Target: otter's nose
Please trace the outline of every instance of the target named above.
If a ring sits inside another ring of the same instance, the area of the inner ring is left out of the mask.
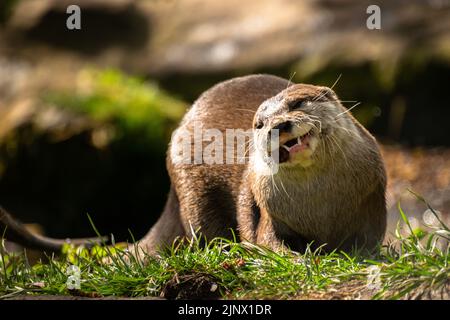
[[[276,126],[272,128],[275,129],[279,130],[279,133],[288,132],[290,131],[292,127],[292,123],[290,121],[286,121],[276,125]]]

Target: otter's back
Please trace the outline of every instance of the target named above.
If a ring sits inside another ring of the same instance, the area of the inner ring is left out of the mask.
[[[243,174],[247,164],[225,163],[221,164],[191,163],[174,163],[169,151],[167,165],[172,184],[180,204],[180,215],[192,225],[184,225],[185,230],[200,229],[204,235],[213,237],[222,236],[227,237],[231,236],[227,228],[236,228],[236,204]],[[179,127],[172,137],[170,148],[172,150],[177,147],[182,133],[190,132],[193,137],[194,127],[203,129],[218,129],[225,138],[226,129],[239,129],[246,130],[251,129],[254,115],[260,104],[265,100],[274,96],[289,86],[289,81],[278,77],[267,75],[250,75],[229,80],[216,85],[202,94],[184,117]],[[191,148],[193,157],[195,147],[195,139],[192,139]],[[223,140],[223,155],[226,154],[226,144]],[[211,142],[202,142],[203,150]]]
[[[192,108],[187,115],[188,122],[197,121],[201,121],[205,128],[216,128],[220,130],[234,128],[247,129],[251,128],[253,117],[260,104],[265,100],[277,94],[289,86],[289,81],[275,76],[267,75],[251,75],[236,78],[217,84],[202,94],[194,104]],[[184,124],[189,125],[186,121]]]

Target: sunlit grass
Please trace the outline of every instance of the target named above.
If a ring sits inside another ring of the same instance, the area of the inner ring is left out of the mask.
[[[93,297],[110,296],[160,296],[167,284],[172,282],[198,286],[198,282],[188,282],[198,278],[207,278],[206,285],[225,299],[248,298],[270,298],[281,299],[313,297],[320,292],[322,298],[333,298],[336,291],[345,296],[346,283],[358,283],[358,294],[347,295],[346,298],[394,299],[407,298],[432,298],[447,297],[450,288],[449,247],[450,231],[443,222],[429,232],[413,230],[406,237],[397,230],[396,241],[380,249],[378,254],[369,259],[358,254],[348,255],[340,252],[324,253],[319,249],[314,251],[309,249],[303,254],[288,252],[276,252],[248,243],[241,243],[217,238],[203,246],[199,238],[175,244],[158,255],[138,258],[118,247],[66,248],[61,258],[51,258],[46,262],[30,266],[24,255],[10,255],[3,253],[0,260],[0,295],[7,297],[28,293],[71,295],[84,295]],[[69,290],[66,284],[68,277],[66,270],[72,264],[79,266],[81,273],[80,290]],[[400,214],[406,226],[411,227],[405,215],[399,205]],[[196,289],[192,288],[191,298],[196,298]],[[109,263],[104,263],[104,257],[109,257]]]

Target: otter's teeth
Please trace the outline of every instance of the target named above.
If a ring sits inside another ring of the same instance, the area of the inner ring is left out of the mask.
[[[285,145],[282,145],[283,148],[289,152],[290,152],[290,148]]]
[[[297,139],[298,145],[300,145],[301,147],[302,143],[301,139],[299,136]]]

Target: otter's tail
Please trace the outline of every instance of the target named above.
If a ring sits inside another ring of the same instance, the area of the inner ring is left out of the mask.
[[[26,229],[24,225],[0,206],[0,237],[4,235],[6,239],[21,245],[27,248],[45,251],[57,252],[61,251],[63,245],[66,244],[92,246],[96,244],[100,244],[108,241],[108,237],[87,238],[77,239],[55,239],[35,234]]]

